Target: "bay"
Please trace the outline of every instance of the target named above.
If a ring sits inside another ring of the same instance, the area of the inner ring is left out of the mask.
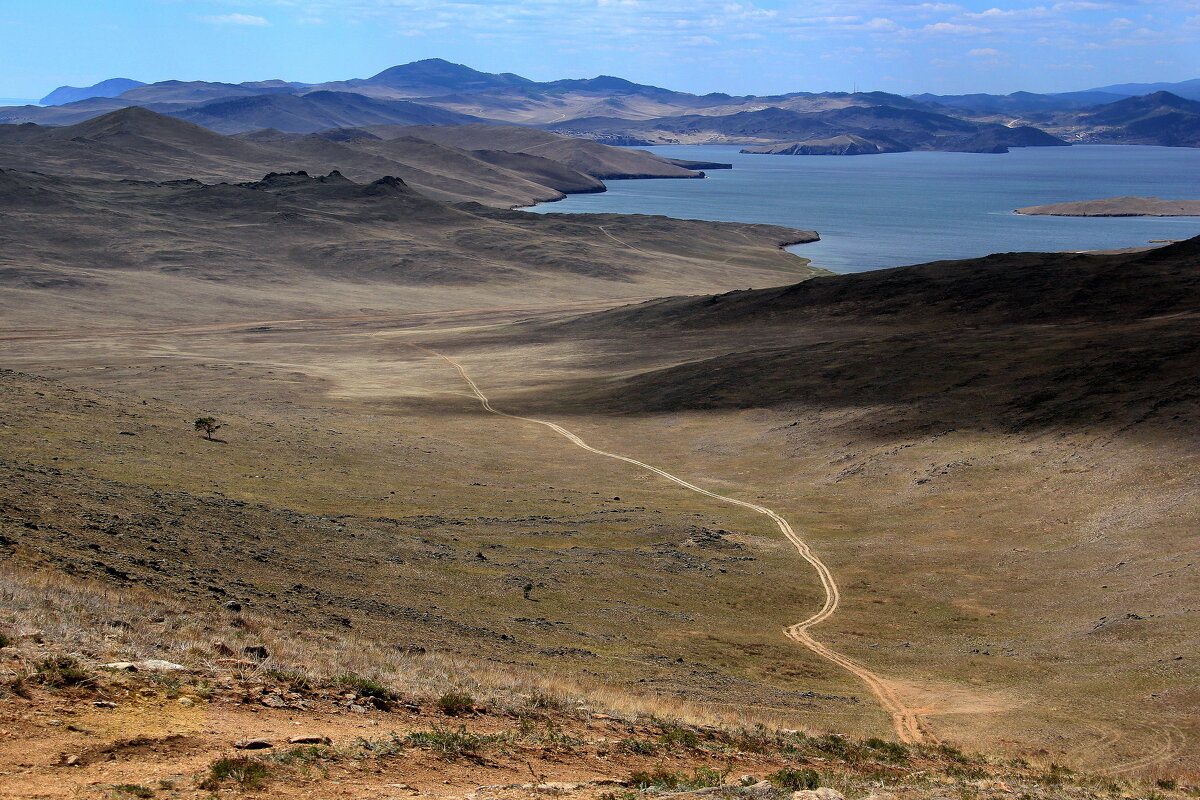
[[[1200,235],[1200,218],[1076,218],[1019,216],[1011,212],[1018,207],[1128,195],[1156,196],[1168,199],[1200,199],[1200,149],[1103,145],[1015,149],[1006,155],[923,152],[867,156],[797,156],[740,154],[737,146],[652,146],[644,149],[669,157],[733,163],[735,169],[710,171],[704,180],[610,180],[605,194],[576,195],[531,209],[543,213],[641,213],[693,219],[768,223],[818,231],[823,241],[791,248],[817,265],[838,272],[853,272],[946,259],[972,258],[997,252],[1085,250],[1140,246],[1152,239],[1179,239]]]

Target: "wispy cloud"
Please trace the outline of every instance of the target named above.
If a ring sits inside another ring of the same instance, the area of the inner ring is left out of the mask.
[[[222,25],[256,27],[270,26],[270,22],[264,17],[239,13],[229,13],[229,14],[205,16],[200,18],[203,21],[211,24]]]

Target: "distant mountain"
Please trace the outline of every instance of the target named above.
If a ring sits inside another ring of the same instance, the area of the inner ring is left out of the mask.
[[[703,174],[650,153],[620,149],[595,142],[524,127],[484,125],[457,125],[453,126],[400,128],[390,132],[373,127],[366,129],[381,135],[410,135],[470,150],[486,149],[543,156],[583,173],[604,180],[636,178],[701,178]]]
[[[1117,143],[1193,147],[1200,146],[1200,102],[1186,99],[1165,91],[1159,91],[1145,96],[1129,98],[1096,108],[1078,117],[1077,123],[1098,129],[1091,135],[1095,141]]]
[[[235,83],[167,80],[145,85],[134,82],[114,97],[95,97],[43,107],[29,105],[0,108],[0,123],[68,125],[135,104],[228,133],[270,128],[292,133],[382,125],[442,125],[480,122],[529,126],[620,146],[675,143],[735,143],[750,146],[796,146],[795,153],[826,149],[826,141],[851,135],[884,145],[878,149],[964,150],[999,153],[1009,147],[1062,144],[1055,136],[1072,141],[1188,145],[1195,140],[1189,111],[1179,109],[1173,118],[1136,122],[1131,128],[1087,118],[1099,109],[1149,85],[1125,84],[1081,92],[901,96],[884,92],[802,92],[760,97],[714,93],[699,95],[638,83],[610,75],[539,82],[511,73],[490,73],[435,58],[390,67],[368,78],[312,84],[273,79]],[[114,79],[81,92],[115,92],[124,87]],[[1199,91],[1200,79],[1172,85],[1184,92]],[[853,144],[831,148],[848,152],[872,149]],[[72,96],[65,87],[57,94],[60,101]]]
[[[352,84],[382,86],[412,94],[412,96],[429,96],[496,89],[518,86],[533,85],[533,81],[511,73],[496,74],[480,72],[469,67],[437,58],[431,58],[392,67],[366,79],[348,82]]]
[[[136,80],[124,78],[112,78],[100,82],[89,87],[82,88],[69,86],[60,86],[40,100],[41,105],[58,105],[87,99],[95,97],[115,97],[128,90],[145,85],[144,83]]]
[[[408,125],[448,125],[481,122],[479,118],[405,100],[382,100],[348,92],[319,91],[303,95],[273,94],[219,99],[198,105],[182,111],[172,112],[173,116],[225,133],[235,133],[265,128],[271,128],[294,133],[309,133],[330,128],[353,127],[375,124]]]
[[[313,174],[338,170],[351,179],[368,183],[385,176],[397,176],[426,196],[449,202],[473,201],[494,206],[522,206],[561,198],[565,193],[605,191],[604,183],[547,157],[465,149],[404,135],[381,137],[362,130],[334,130],[308,135],[261,129],[231,138],[195,124],[132,106],[72,126],[0,125],[0,168],[96,178],[158,180],[199,179],[208,182],[246,181],[266,173],[304,170]],[[649,165],[671,166],[648,153],[642,157]],[[378,126],[398,133],[412,129]],[[625,151],[613,150],[620,157],[636,158]],[[582,141],[587,148],[611,149]],[[686,177],[695,175],[672,167]]]
[[[121,93],[120,99],[128,101],[132,104],[143,105],[151,103],[185,103],[194,104],[217,99],[280,93],[294,93],[300,90],[297,86],[280,81],[254,82],[239,84],[199,81],[185,81],[169,80],[140,86]]]
[[[1173,83],[1164,82],[1156,83],[1132,83],[1112,85],[1089,90],[1093,92],[1100,92],[1132,96],[1136,96],[1165,91],[1187,99],[1200,100],[1200,78]]]
[[[1041,94],[1020,91],[1005,95],[981,94],[947,95],[921,94],[911,96],[912,100],[948,107],[991,113],[1019,114],[1076,109],[1110,102],[1121,99],[1124,95],[1097,91],[1056,94]]]
[[[1023,126],[1014,128],[994,124],[978,123],[928,111],[888,106],[848,106],[814,113],[804,113],[774,107],[719,116],[689,115],[637,121],[603,118],[573,120],[550,126],[554,131],[593,138],[613,137],[640,138],[646,143],[734,143],[747,144],[822,141],[844,136],[856,136],[873,141],[886,140],[889,149],[949,150],[979,152],[1003,152],[1008,147],[1064,145],[1062,141],[1040,130]]]

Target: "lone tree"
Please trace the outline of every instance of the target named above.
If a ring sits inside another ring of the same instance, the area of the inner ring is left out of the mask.
[[[201,417],[194,421],[194,429],[203,433],[206,439],[213,441],[213,435],[221,426],[214,417]]]
[[[532,583],[526,583],[522,588],[524,599],[529,600],[531,599],[530,595],[534,587]]]

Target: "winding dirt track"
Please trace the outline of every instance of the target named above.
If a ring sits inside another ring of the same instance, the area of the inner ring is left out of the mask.
[[[892,684],[851,659],[838,653],[812,637],[809,629],[831,617],[838,607],[840,600],[839,590],[829,569],[797,534],[786,519],[767,507],[723,495],[704,489],[663,470],[635,459],[594,448],[570,431],[552,422],[509,414],[494,408],[462,365],[454,359],[408,341],[407,346],[443,360],[455,368],[485,410],[496,415],[544,426],[549,428],[588,452],[628,463],[658,475],[686,489],[717,500],[746,508],[769,517],[794,546],[801,557],[816,570],[825,594],[824,604],[816,613],[803,621],[784,629],[786,636],[859,678],[875,696],[883,709],[890,717],[899,739],[907,743],[916,743],[935,739],[927,730],[921,717],[901,700]]]

